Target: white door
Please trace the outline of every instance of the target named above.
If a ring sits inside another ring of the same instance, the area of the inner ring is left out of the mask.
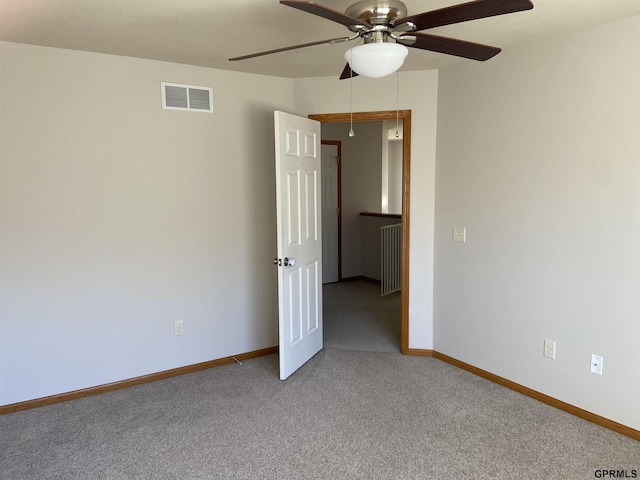
[[[283,381],[287,378],[321,349],[323,345],[322,302],[322,263],[321,206],[320,122],[282,112],[274,111],[275,129],[277,216],[277,246],[279,313],[279,343],[280,377]]]
[[[338,200],[338,162],[340,161],[338,153],[338,145],[334,144],[322,144],[321,148],[322,168],[322,244],[323,248],[322,252],[323,268],[322,284],[330,283],[339,281],[339,273],[338,264],[339,260],[338,249],[338,223],[339,219]]]

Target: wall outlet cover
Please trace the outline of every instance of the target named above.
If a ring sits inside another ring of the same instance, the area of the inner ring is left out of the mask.
[[[591,372],[600,375],[604,374],[603,373],[603,357],[598,355],[592,354],[591,357]]]
[[[466,241],[466,227],[453,227],[453,241],[458,242],[465,243]]]
[[[174,324],[174,335],[176,336],[183,335],[184,333],[184,326],[183,321],[175,321]]]
[[[551,340],[545,339],[544,344],[544,356],[548,358],[555,359],[556,344],[555,342]]]

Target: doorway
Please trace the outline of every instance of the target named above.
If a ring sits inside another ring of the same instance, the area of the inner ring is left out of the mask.
[[[404,136],[402,150],[402,260],[401,308],[400,349],[402,354],[409,354],[408,334],[409,326],[409,248],[410,220],[409,216],[410,186],[410,162],[411,140],[411,110],[401,110],[399,111],[360,112],[354,113],[319,114],[308,115],[312,119],[323,123],[346,123],[351,121],[356,122],[374,122],[401,119],[403,123]]]

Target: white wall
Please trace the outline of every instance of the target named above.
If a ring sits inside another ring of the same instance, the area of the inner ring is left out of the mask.
[[[395,214],[402,214],[402,169],[403,145],[402,140],[394,140],[386,141],[388,156],[388,185],[387,189],[388,193],[388,213]]]
[[[292,80],[136,59],[15,44],[0,43],[0,401],[2,405],[83,388],[277,345],[277,274],[270,261],[275,251],[275,188],[273,158],[273,109],[293,110]],[[165,111],[160,108],[160,81],[213,86],[215,114]],[[183,319],[185,335],[173,336],[173,322]]]
[[[402,214],[402,182],[403,128],[402,121],[391,120],[383,121],[382,162],[382,213]]]
[[[640,17],[633,17],[505,51],[485,64],[467,63],[441,71],[438,110],[437,197],[434,349],[564,401],[640,430],[640,191],[640,64],[636,50],[640,42]],[[598,376],[588,370],[591,352],[604,356],[604,375]],[[557,341],[556,361],[542,357],[544,338]],[[467,226],[467,244],[451,242],[452,226]]]
[[[436,71],[404,72],[399,74],[399,108],[412,110],[411,182],[410,201],[411,212],[410,221],[411,225],[409,333],[409,348],[428,349],[433,348],[433,306],[432,302],[433,282],[433,248],[435,157],[438,74],[437,70]],[[301,115],[348,112],[350,103],[349,94],[349,82],[334,76],[294,80],[294,99],[296,113]],[[383,111],[396,109],[396,97],[388,92],[396,92],[396,77],[392,75],[381,79],[353,78],[353,111]]]
[[[380,192],[381,178],[381,162],[382,124],[378,122],[365,122],[354,125],[355,137],[348,137],[350,124],[326,124],[322,126],[322,139],[327,140],[336,140],[341,142],[342,212],[342,276],[345,278],[363,275],[362,248],[363,243],[360,212],[379,212],[381,200]]]

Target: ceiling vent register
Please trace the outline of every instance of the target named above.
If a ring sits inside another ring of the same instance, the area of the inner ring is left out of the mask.
[[[192,111],[213,113],[213,88],[198,86],[161,82],[162,106],[163,109]]]

